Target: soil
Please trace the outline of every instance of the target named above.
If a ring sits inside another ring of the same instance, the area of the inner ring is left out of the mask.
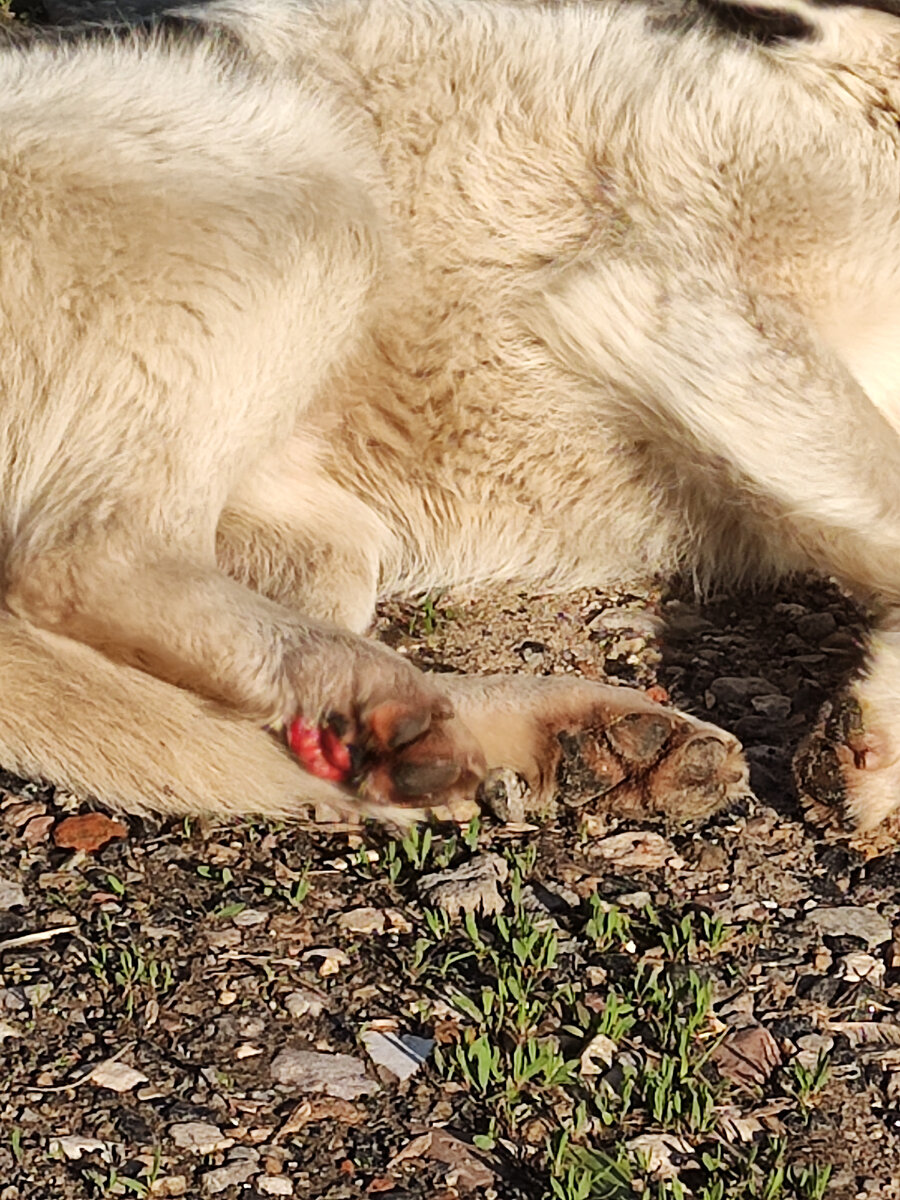
[[[393,1157],[426,1131],[443,1130],[467,1145],[484,1130],[485,1110],[471,1090],[437,1070],[432,1056],[404,1082],[371,1061],[360,1039],[372,1027],[442,1041],[441,985],[419,988],[406,968],[424,913],[414,870],[392,881],[373,859],[386,863],[387,834],[376,829],[127,820],[129,834],[90,854],[56,847],[51,828],[79,808],[71,797],[3,774],[0,781],[0,1056],[0,1200],[69,1200],[108,1195],[190,1196],[403,1197],[539,1197],[548,1181],[535,1169],[528,1128],[476,1156],[475,1184],[462,1151],[398,1162]],[[536,848],[528,882],[564,925],[594,893],[629,906],[642,893],[660,910],[709,912],[734,931],[718,975],[715,1012],[725,1028],[738,1011],[769,1035],[782,1066],[728,1100],[786,1139],[786,1164],[831,1163],[830,1196],[843,1199],[900,1195],[900,989],[900,855],[888,830],[864,840],[822,834],[803,823],[790,782],[790,757],[825,699],[861,660],[865,620],[831,585],[810,579],[771,594],[694,600],[686,590],[528,597],[512,593],[450,594],[380,609],[378,634],[428,669],[581,674],[667,690],[675,703],[737,732],[748,750],[756,795],[701,825],[680,829],[603,820],[592,827],[566,813],[530,831],[484,819],[479,849]],[[354,1056],[362,1075],[349,1088],[290,1084],[276,1060],[285,1049]],[[597,857],[602,837],[634,828],[664,839],[678,857],[641,868]],[[787,1067],[800,1054],[812,1065],[820,1048],[829,1052],[829,1078],[802,1115],[788,1085]],[[17,946],[9,939],[45,931],[47,940]],[[656,950],[631,945],[636,962]]]

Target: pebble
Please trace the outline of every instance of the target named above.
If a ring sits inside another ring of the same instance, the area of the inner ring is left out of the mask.
[[[509,868],[505,859],[495,853],[479,853],[467,862],[452,870],[422,876],[419,881],[419,888],[426,902],[442,909],[452,915],[468,912],[498,913],[505,905],[497,885],[506,881]]]
[[[214,1195],[226,1190],[230,1187],[239,1185],[247,1181],[258,1169],[257,1163],[249,1160],[239,1160],[216,1168],[205,1173],[200,1177],[204,1193]]]
[[[27,902],[23,888],[20,883],[0,877],[0,911],[6,911],[14,907],[25,907]]]
[[[797,633],[809,643],[818,643],[835,632],[837,625],[835,618],[829,611],[819,613],[809,613],[798,618],[796,622]]]
[[[771,720],[784,720],[791,714],[792,702],[788,696],[771,694],[769,695],[751,697],[751,706],[758,713]]]
[[[338,916],[337,923],[341,928],[362,934],[383,933],[385,929],[385,915],[383,911],[374,907],[360,907],[342,913]]]
[[[745,705],[754,697],[777,695],[779,691],[766,678],[753,676],[743,677],[722,676],[712,681],[709,688],[718,703],[740,705]]]
[[[290,1180],[284,1176],[278,1175],[274,1176],[265,1176],[259,1179],[256,1184],[256,1190],[264,1195],[277,1196],[293,1196],[293,1186]]]
[[[169,1127],[169,1134],[177,1146],[197,1154],[209,1154],[221,1149],[225,1149],[233,1145],[233,1139],[224,1135],[217,1125],[207,1122],[193,1121],[177,1123]]]
[[[892,934],[892,927],[890,922],[872,907],[839,906],[831,908],[818,908],[807,915],[804,924],[824,935],[833,936],[853,936],[865,941],[870,948],[891,940]]]
[[[300,1094],[313,1094],[320,1093],[348,1100],[379,1091],[377,1083],[366,1076],[364,1063],[351,1055],[285,1048],[274,1058],[270,1069],[272,1077],[276,1082]]]

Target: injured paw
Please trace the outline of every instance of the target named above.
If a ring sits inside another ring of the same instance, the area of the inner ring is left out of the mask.
[[[410,808],[452,806],[473,795],[485,770],[479,747],[460,723],[452,719],[447,708],[438,714],[430,710],[416,710],[400,702],[386,701],[372,709],[363,720],[350,721],[337,713],[323,724],[314,725],[300,715],[287,725],[286,736],[288,746],[301,765],[314,776],[336,783],[368,806]]]

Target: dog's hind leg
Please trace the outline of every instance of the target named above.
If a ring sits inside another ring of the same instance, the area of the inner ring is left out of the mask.
[[[702,816],[747,792],[747,773],[737,741],[722,730],[654,702],[637,690],[594,683],[577,677],[469,676],[442,674],[433,678],[453,705],[456,717],[474,737],[489,768],[515,772],[526,784],[524,800],[527,812],[546,811],[555,801],[635,815],[660,814],[683,818]],[[399,554],[398,540],[370,508],[327,475],[308,468],[318,457],[306,434],[299,434],[276,456],[272,456],[233,496],[218,528],[219,562],[253,588],[309,614],[363,630],[372,618],[379,576],[390,575]],[[489,783],[489,796],[504,785],[496,778]]]

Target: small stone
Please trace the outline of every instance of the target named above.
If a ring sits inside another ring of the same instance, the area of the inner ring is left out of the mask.
[[[0,911],[6,911],[14,907],[25,907],[27,902],[23,887],[17,882],[0,877]]]
[[[817,644],[835,632],[837,625],[835,617],[829,611],[819,613],[809,613],[798,618],[796,625],[797,632],[808,643]]]
[[[470,861],[452,870],[426,875],[419,879],[419,888],[427,903],[435,905],[454,916],[462,912],[481,911],[488,914],[500,912],[505,904],[497,886],[505,881],[508,875],[508,865],[505,859],[495,853],[481,853],[475,855]]]
[[[248,928],[264,924],[268,919],[269,914],[261,910],[250,908],[246,908],[233,916],[232,920],[235,925],[241,928]]]
[[[197,1121],[177,1123],[169,1127],[169,1133],[176,1145],[183,1149],[199,1154],[209,1154],[233,1145],[233,1139],[224,1135],[216,1125],[206,1122]]]
[[[718,703],[745,706],[753,697],[777,695],[779,691],[768,680],[762,677],[738,677],[724,676],[713,680],[709,687]]]
[[[375,1064],[384,1068],[402,1082],[417,1072],[427,1059],[434,1046],[434,1040],[420,1038],[410,1035],[397,1035],[389,1031],[385,1032],[370,1030],[363,1034],[361,1039],[370,1057]]]
[[[168,1200],[186,1196],[188,1183],[186,1176],[180,1175],[170,1175],[157,1178],[150,1186],[150,1195],[157,1200]]]
[[[871,948],[890,940],[892,936],[892,927],[890,922],[872,907],[840,906],[829,908],[818,908],[807,915],[804,924],[822,934],[835,937],[852,936],[861,939]]]
[[[771,694],[771,695],[751,697],[751,706],[758,713],[770,720],[776,721],[785,719],[791,714],[792,702],[788,696]]]
[[[360,907],[340,914],[337,920],[338,925],[344,929],[363,934],[382,934],[385,929],[385,916],[382,911],[374,907]]]
[[[247,1181],[258,1169],[257,1163],[249,1160],[238,1160],[204,1173],[201,1177],[202,1186],[205,1193],[211,1195],[217,1194],[232,1186],[237,1186]]]
[[[351,1055],[286,1048],[279,1053],[271,1064],[271,1075],[276,1082],[302,1094],[323,1093],[327,1095],[349,1100],[378,1091],[378,1084],[366,1076],[364,1063]]]
[[[264,1195],[277,1196],[287,1196],[289,1197],[293,1195],[293,1185],[289,1179],[281,1175],[274,1176],[264,1176],[259,1179],[256,1184],[256,1190]]]

